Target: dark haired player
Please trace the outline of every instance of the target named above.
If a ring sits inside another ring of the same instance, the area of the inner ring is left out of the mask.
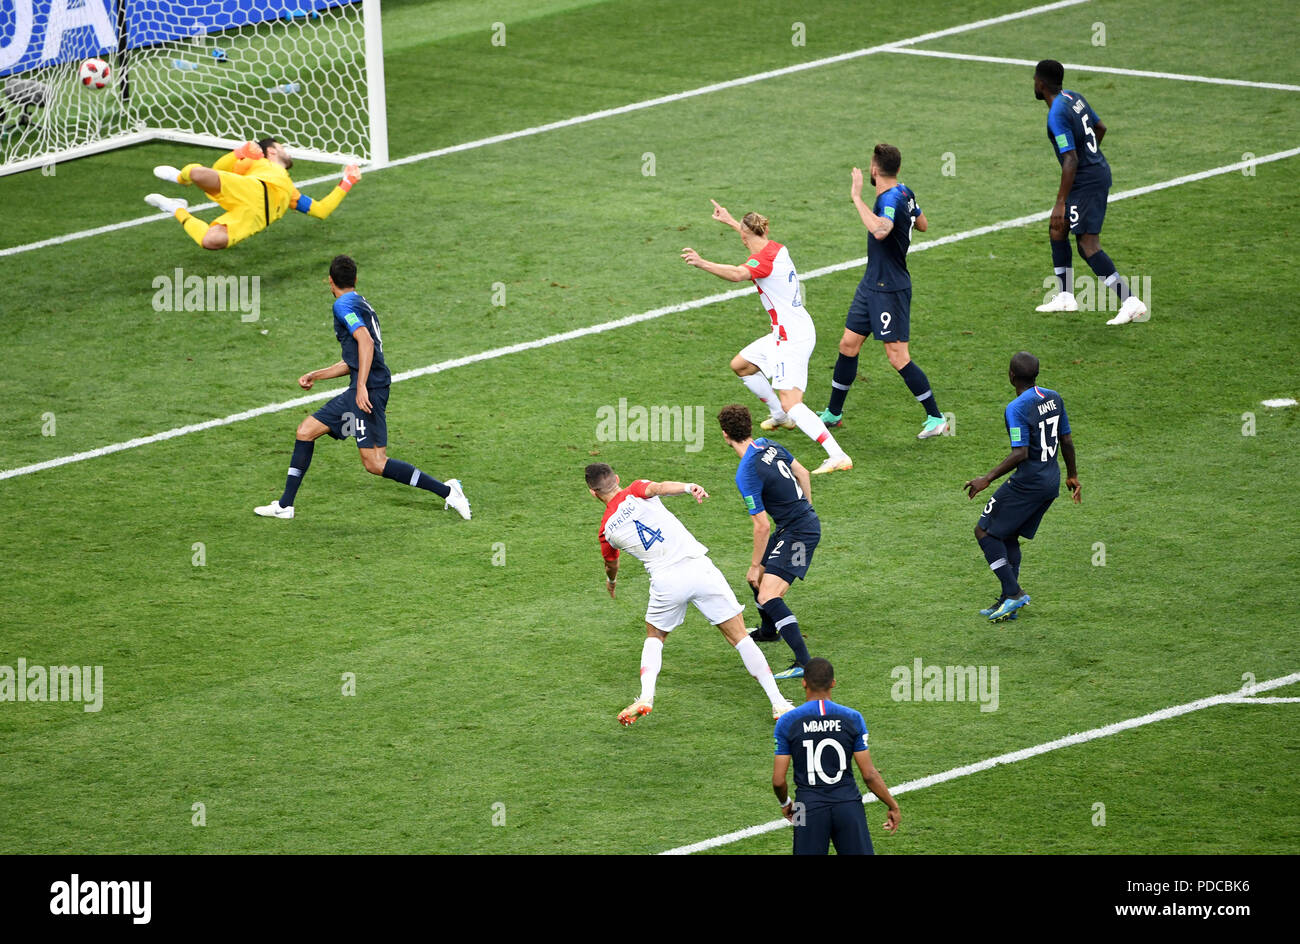
[[[832,663],[821,657],[809,661],[802,682],[806,695],[805,703],[782,716],[774,730],[775,752],[772,785],[785,817],[794,824],[793,854],[826,855],[832,842],[838,854],[873,854],[864,805],[848,758],[853,757],[869,790],[889,807],[884,829],[892,833],[898,829],[902,811],[871,760],[867,740],[867,728],[861,714],[828,698],[836,683]],[[797,798],[787,795],[787,772],[793,762]]]
[[[1034,75],[1035,98],[1048,104],[1047,134],[1061,168],[1061,180],[1049,225],[1054,272],[1058,282],[1058,294],[1035,310],[1042,312],[1076,312],[1079,306],[1073,294],[1072,254],[1066,233],[1074,233],[1079,252],[1099,279],[1116,294],[1120,309],[1106,324],[1117,325],[1147,319],[1147,306],[1133,294],[1108,255],[1101,249],[1099,239],[1112,181],[1111,170],[1099,146],[1107,129],[1080,93],[1063,89],[1064,66],[1056,60],[1044,59],[1037,64]]]
[[[828,408],[819,415],[828,427],[840,426],[847,392],[856,378],[859,352],[867,336],[873,334],[884,345],[886,356],[928,415],[918,440],[941,435],[947,430],[947,422],[939,410],[926,374],[909,358],[911,283],[906,261],[913,226],[924,233],[929,223],[917,204],[914,192],[897,180],[902,158],[898,148],[885,144],[877,144],[869,166],[870,181],[877,191],[874,205],[870,209],[862,199],[863,176],[859,167],[852,170],[851,196],[862,222],[870,233],[867,267],[850,306],[834,370]]]
[[[734,479],[753,523],[753,551],[746,577],[758,605],[762,625],[749,634],[757,641],[765,642],[783,639],[791,648],[795,660],[788,669],[774,676],[778,679],[802,677],[810,656],[795,616],[783,598],[795,579],[804,579],[821,535],[820,521],[810,502],[811,488],[810,473],[782,446],[766,438],[752,439],[752,419],[746,406],[729,405],[720,412],[719,420],[725,442],[741,457]],[[768,515],[777,526],[772,532]]]
[[[315,440],[326,433],[338,440],[354,436],[365,471],[405,484],[434,492],[465,519],[471,518],[471,509],[458,480],[450,479],[445,484],[405,462],[386,457],[386,408],[390,387],[390,373],[384,359],[379,323],[373,307],[355,290],[357,265],[348,255],[338,255],[332,260],[326,282],[335,298],[333,305],[333,326],[342,350],[342,359],[333,365],[304,374],[297,382],[305,390],[310,390],[316,381],[350,375],[351,385],[299,424],[285,489],[280,499],[254,509],[258,516],[293,519],[295,497],[311,461]]]
[[[1016,617],[1017,611],[1031,601],[1018,582],[1022,554],[1018,538],[1033,539],[1044,514],[1059,494],[1060,474],[1056,451],[1063,453],[1067,469],[1067,483],[1075,503],[1081,502],[1081,487],[1077,476],[1076,457],[1065,408],[1059,392],[1035,385],[1039,369],[1038,359],[1025,351],[1012,356],[1008,377],[1018,396],[1006,406],[1004,417],[1013,451],[990,472],[963,484],[971,499],[1002,475],[1015,471],[987,503],[975,528],[975,536],[992,570],[1001,583],[1001,593],[995,605],[979,612],[993,622]]]
[[[320,219],[328,217],[362,176],[356,164],[347,167],[339,184],[324,199],[314,200],[298,191],[289,174],[294,162],[285,146],[272,136],[256,142],[247,142],[217,160],[210,169],[194,162],[180,169],[167,165],[154,167],[154,175],[167,182],[197,186],[225,211],[210,224],[189,213],[187,200],[151,193],[144,198],[147,203],[175,217],[187,233],[200,247],[211,250],[226,249],[259,232],[284,216],[290,208]]]

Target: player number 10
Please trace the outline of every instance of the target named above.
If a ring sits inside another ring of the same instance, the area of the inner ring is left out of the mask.
[[[819,775],[823,784],[832,785],[840,781],[847,767],[847,758],[841,745],[835,739],[826,738],[814,743],[813,739],[806,739],[802,742],[806,752],[806,768],[809,787],[817,785]],[[822,754],[828,747],[833,748],[838,758],[837,772],[832,777],[826,773],[822,764]]]

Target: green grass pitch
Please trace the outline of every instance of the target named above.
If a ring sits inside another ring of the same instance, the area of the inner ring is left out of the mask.
[[[694,612],[668,642],[653,715],[625,730],[614,715],[635,696],[647,580],[629,558],[614,602],[605,594],[583,464],[607,460],[624,476],[699,481],[711,501],[667,500],[741,592],[751,533],[713,417],[728,402],[756,405],[726,364],[767,322],[749,296],[397,383],[388,405],[389,453],[442,478],[460,476],[476,513],[464,523],[428,494],[365,475],[350,444],[321,440],[291,523],[251,515],[281,490],[299,408],[0,481],[4,590],[0,664],[103,665],[104,709],[0,701],[0,852],[247,852],[648,853],[774,820],[767,702],[719,635]],[[957,435],[918,443],[922,413],[871,341],[839,435],[857,466],[814,485],[825,534],[807,580],[788,595],[813,650],[837,664],[837,696],[867,717],[873,758],[892,785],[988,758],[1300,670],[1295,618],[1297,411],[1260,405],[1300,391],[1294,245],[1300,213],[1300,158],[1293,157],[1113,202],[1102,241],[1123,274],[1150,278],[1151,322],[1113,329],[1104,314],[1036,315],[1050,263],[1045,223],[1011,227],[913,253],[913,351]],[[849,172],[878,140],[894,143],[933,228],[913,245],[1049,209],[1059,180],[1025,66],[881,53],[369,174],[327,222],[294,215],[228,253],[203,254],[168,220],[0,257],[6,337],[0,469],[12,469],[297,397],[297,375],[337,360],[323,276],[334,253],[353,254],[397,372],[707,296],[731,287],[679,261],[683,245],[730,263],[745,258],[737,237],[709,219],[709,200],[766,213],[802,273],[865,255],[866,236],[848,199]],[[927,1],[874,17],[847,0],[807,4],[644,1],[388,2],[384,17],[391,153],[400,157],[1014,12],[1030,0]],[[1218,706],[902,795],[903,828],[886,837],[879,804],[867,808],[879,853],[1300,852],[1297,704]],[[1296,27],[1260,7],[1223,17],[1209,0],[1099,0],[928,41],[922,49],[1297,84]],[[1108,126],[1104,147],[1120,192],[1296,147],[1300,92],[1067,70]],[[1057,502],[1024,554],[1023,581],[1035,601],[1017,622],[990,627],[975,614],[997,591],[971,533],[979,508],[959,488],[1005,455],[1006,361],[1029,348],[1067,402],[1079,456],[1084,503]],[[210,151],[157,143],[0,179],[0,249],[143,216],[152,164],[214,159]],[[999,705],[894,701],[892,668],[925,664],[999,667]],[[155,278],[184,273],[260,277],[260,314],[155,311]],[[619,402],[703,409],[704,445],[598,440],[597,411]],[[806,280],[807,303],[819,330],[807,401],[822,408],[856,270]],[[783,829],[715,851],[787,853]],[[821,456],[800,433],[779,434],[806,466]],[[493,22],[506,23],[506,45],[491,45]]]

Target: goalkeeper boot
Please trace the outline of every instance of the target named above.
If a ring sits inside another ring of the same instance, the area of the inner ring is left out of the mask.
[[[153,174],[160,179],[172,183],[177,184],[181,183],[180,178],[181,173],[180,169],[170,165],[158,165],[153,168]]]
[[[172,215],[179,209],[188,209],[188,201],[180,198],[169,198],[157,193],[150,193],[144,198],[145,202],[167,214]]]

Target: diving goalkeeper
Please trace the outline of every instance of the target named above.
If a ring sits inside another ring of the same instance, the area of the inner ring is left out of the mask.
[[[175,217],[190,237],[202,248],[212,250],[226,249],[259,232],[284,216],[290,207],[322,220],[332,213],[361,175],[357,165],[346,167],[342,181],[324,198],[317,201],[299,192],[288,173],[294,162],[285,147],[273,137],[247,143],[220,158],[210,169],[194,162],[180,169],[166,165],[155,166],[154,175],[169,182],[197,186],[226,211],[210,224],[192,215],[188,209],[188,200],[151,193],[144,198],[147,203]]]

